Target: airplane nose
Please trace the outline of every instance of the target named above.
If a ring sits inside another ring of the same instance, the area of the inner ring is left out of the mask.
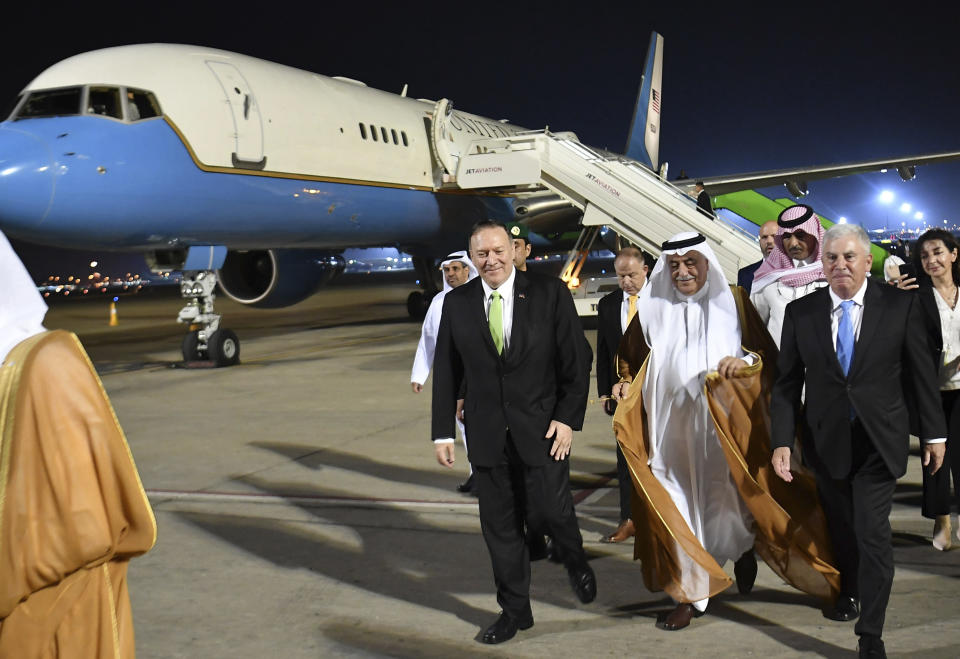
[[[54,164],[51,151],[45,142],[32,134],[6,126],[0,126],[0,228],[15,235],[24,233],[37,228],[45,218],[52,204],[54,192]]]

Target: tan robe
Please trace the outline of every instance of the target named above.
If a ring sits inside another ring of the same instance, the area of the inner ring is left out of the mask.
[[[41,333],[20,343],[9,353],[0,371],[0,657],[45,658],[49,657],[124,658],[135,655],[133,625],[126,576],[129,559],[150,550],[156,540],[156,524],[125,438],[100,381],[76,336],[63,331]]]
[[[756,522],[755,549],[772,570],[799,590],[830,600],[839,592],[839,574],[832,564],[830,542],[812,474],[800,469],[793,469],[794,481],[788,484],[775,475],[770,461],[769,424],[769,400],[773,382],[777,348],[742,288],[734,287],[744,349],[760,358],[732,379],[721,379],[715,372],[707,377],[705,390],[711,415],[736,487]],[[629,467],[634,485],[633,516],[637,531],[635,538],[635,559],[641,560],[645,586],[651,591],[665,591],[678,602],[694,602],[713,596],[730,586],[732,581],[699,542],[669,495],[648,466],[649,440],[642,392],[649,352],[638,317],[634,317],[621,343],[617,362],[621,378],[635,383],[617,409],[614,419],[614,430]]]

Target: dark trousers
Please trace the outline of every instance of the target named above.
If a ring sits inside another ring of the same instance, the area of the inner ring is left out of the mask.
[[[850,475],[844,479],[832,479],[825,470],[817,470],[818,491],[832,540],[834,556],[841,575],[843,594],[860,599],[861,613],[855,629],[857,634],[881,636],[894,573],[891,526],[889,520],[896,481],[858,421],[854,420],[851,427],[852,465]]]
[[[947,436],[946,451],[943,464],[936,474],[930,475],[925,468],[923,472],[923,491],[922,516],[932,519],[938,516],[951,514],[950,478],[952,473],[954,498],[957,496],[960,479],[960,432],[960,390],[945,390],[940,393],[947,425]]]
[[[504,612],[521,622],[532,621],[532,613],[529,600],[530,564],[524,529],[525,520],[531,531],[549,534],[560,550],[568,567],[581,565],[586,561],[569,485],[569,458],[558,462],[551,459],[543,466],[525,466],[516,450],[512,438],[508,435],[502,462],[494,467],[474,466],[479,502],[481,528],[491,559],[497,591],[497,600]]]
[[[620,522],[631,519],[631,501],[633,493],[633,484],[628,466],[618,442],[616,445],[617,465],[617,474],[619,486]]]

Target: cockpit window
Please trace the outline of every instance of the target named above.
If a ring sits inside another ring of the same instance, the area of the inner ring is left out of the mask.
[[[120,101],[120,92],[118,88],[110,87],[90,86],[89,91],[87,105],[87,113],[110,117],[122,120],[123,116]]]
[[[17,118],[65,116],[63,115],[75,115],[80,113],[82,87],[65,88],[32,92],[17,114]]]
[[[11,102],[5,105],[2,114],[0,114],[0,121],[4,120],[11,116],[14,110],[15,110],[24,96],[20,94]]]
[[[126,103],[127,117],[128,121],[137,121],[137,120],[160,116],[161,113],[159,105],[152,93],[141,90],[128,88],[126,92],[127,99]]]

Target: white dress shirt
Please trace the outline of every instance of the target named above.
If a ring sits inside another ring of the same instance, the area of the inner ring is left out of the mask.
[[[485,281],[481,279],[481,283],[484,294],[484,311],[489,323],[489,314],[493,291],[497,290],[501,297],[502,319],[502,324],[504,340],[504,351],[508,348],[511,340],[514,299],[513,293],[515,280],[516,269],[511,263],[511,272],[507,279],[496,289],[492,289]]]
[[[630,295],[624,291],[621,305],[620,316],[621,334],[625,334],[629,321],[628,312],[629,314],[629,301]],[[635,295],[639,295],[639,293],[644,288],[642,287]],[[644,287],[648,283],[644,280]]]
[[[865,279],[859,290],[850,299],[855,303],[850,311],[854,332],[855,342],[859,339],[862,321],[864,297],[868,281]],[[828,290],[832,301],[831,313],[831,330],[834,349],[836,350],[839,321],[843,313],[841,305],[844,300],[837,295],[832,288]],[[854,346],[854,355],[856,350]]]
[[[960,363],[960,306],[955,299],[952,306],[943,298],[938,290],[934,288],[934,297],[938,308],[940,321],[943,345],[943,358],[940,365],[939,386],[941,390],[953,390],[960,389],[960,373],[956,368]]]

